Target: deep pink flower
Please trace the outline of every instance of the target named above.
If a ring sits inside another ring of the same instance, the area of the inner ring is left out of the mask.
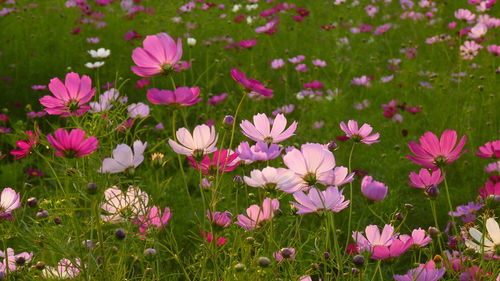
[[[213,106],[224,101],[228,96],[228,94],[226,93],[221,93],[223,94],[213,96],[208,99],[208,104],[212,105]]]
[[[303,86],[304,88],[309,89],[323,89],[324,85],[319,81],[318,80],[314,80],[314,81],[308,83],[304,83]]]
[[[403,241],[399,239],[394,239],[391,244],[390,246],[375,246],[372,251],[372,255],[371,258],[374,259],[386,259],[398,257],[405,253],[413,244],[413,240],[414,239],[410,238],[405,241]]]
[[[238,154],[225,149],[220,150],[216,150],[211,156],[205,155],[201,161],[196,161],[192,156],[188,156],[189,165],[196,169],[201,171],[204,175],[211,175],[217,173],[222,173],[231,171],[235,169],[240,163],[238,159]]]
[[[245,74],[234,67],[231,71],[231,75],[234,80],[246,88],[259,94],[266,97],[272,97],[273,90],[267,88],[259,81],[255,79],[247,78]]]
[[[200,89],[197,87],[190,88],[186,87],[179,87],[174,90],[176,91],[165,90],[161,90],[154,88],[147,90],[147,97],[148,101],[154,104],[160,104],[178,106],[189,106],[197,103],[201,101],[201,97],[200,99],[199,96]]]
[[[488,142],[481,146],[477,152],[476,150],[476,155],[482,158],[495,158],[500,159],[500,140],[495,140],[497,141]]]
[[[355,242],[357,246],[357,250],[361,252],[366,251],[371,252],[375,246],[390,246],[395,238],[398,236],[394,232],[394,228],[391,224],[386,224],[381,233],[377,225],[369,225],[365,228],[365,232],[366,238],[361,233],[357,231],[353,231],[352,237]]]
[[[31,130],[27,130],[26,133],[28,137],[28,140],[19,140],[15,143],[19,149],[14,150],[10,151],[10,154],[15,156],[15,159],[21,159],[29,155],[31,152],[32,147],[37,145],[36,144],[38,143],[39,135],[36,131],[34,134]]]
[[[356,142],[361,142],[365,144],[369,145],[380,142],[379,140],[379,133],[377,133],[370,135],[373,129],[370,125],[365,123],[358,130],[358,123],[353,120],[349,120],[347,125],[343,122],[340,123],[340,127],[345,133],[348,138]]]
[[[79,74],[71,72],[66,75],[65,83],[63,84],[59,78],[54,78],[50,80],[49,89],[54,96],[45,96],[39,99],[41,104],[47,108],[43,109],[49,114],[54,115],[60,115],[63,117],[74,115],[80,116],[90,109],[90,106],[84,105],[91,100],[94,95],[96,89],[92,87],[92,81],[88,76],[84,75],[80,78]]]
[[[182,42],[179,38],[176,45],[175,41],[168,34],[164,33],[158,33],[160,34],[147,36],[143,43],[143,48],[135,48],[132,54],[132,58],[136,66],[132,66],[131,69],[135,74],[144,77],[149,77],[168,72],[176,65],[182,56]]]
[[[236,223],[247,230],[253,230],[260,227],[261,223],[265,221],[271,220],[274,216],[274,212],[279,209],[279,202],[277,199],[265,198],[262,203],[262,207],[257,205],[251,205],[246,211],[247,216],[241,214],[237,216],[238,222]]]
[[[434,170],[440,167],[440,166],[450,164],[459,158],[465,151],[462,150],[466,143],[466,136],[462,137],[456,146],[457,138],[457,133],[453,130],[445,130],[441,136],[440,141],[435,134],[431,132],[427,132],[422,136],[420,138],[420,145],[415,142],[410,142],[408,145],[410,150],[415,156],[411,155],[407,155],[407,158],[419,165]]]
[[[266,115],[261,113],[253,116],[253,124],[247,120],[242,121],[240,125],[243,134],[249,138],[257,142],[261,141],[267,143],[278,143],[283,141],[293,136],[298,124],[295,120],[291,125],[285,130],[287,124],[287,120],[283,114],[278,114],[275,118],[271,127],[271,123]]]
[[[210,222],[215,225],[224,228],[228,228],[232,221],[232,215],[231,213],[226,211],[224,212],[213,212],[213,213],[208,210],[207,211],[207,217]]]
[[[151,79],[145,78],[141,79],[139,79],[136,83],[136,88],[141,89],[147,86],[151,83]]]
[[[243,40],[238,43],[241,48],[252,48],[256,45],[257,41],[257,39],[251,39],[247,40]]]
[[[486,181],[484,188],[480,188],[479,191],[480,196],[484,199],[491,197],[493,197],[496,201],[500,201],[500,182],[493,183],[492,181],[488,181],[487,183]]]
[[[134,30],[131,30],[129,31],[128,32],[124,34],[124,38],[126,41],[130,41],[134,39],[139,39],[143,37]]]
[[[98,147],[98,141],[93,135],[85,139],[85,132],[80,129],[72,129],[70,133],[63,129],[59,129],[54,132],[54,136],[50,135],[51,134],[47,135],[47,139],[50,144],[56,149],[55,155],[62,157],[66,157],[70,158],[75,157],[82,157],[90,154],[94,152]]]
[[[382,200],[387,196],[388,188],[384,183],[376,181],[375,182],[371,176],[366,176],[362,179],[361,188],[362,194],[368,199],[376,202]]]
[[[211,232],[207,234],[204,233],[204,230],[201,230],[201,236],[206,239],[208,243],[212,243],[214,240],[214,236],[212,232]],[[219,237],[217,237],[215,241],[217,246],[220,247],[227,243],[229,240],[228,238],[221,236]]]
[[[409,175],[410,180],[409,185],[413,186],[414,187],[422,189],[426,189],[432,186],[435,186],[442,182],[444,178],[445,177],[441,175],[441,171],[439,170],[432,171],[430,172],[426,169],[422,168],[419,172],[418,174],[412,171]]]
[[[138,220],[133,220],[134,223],[140,227],[140,232],[142,233],[146,232],[149,227],[155,227],[160,230],[164,228],[168,223],[172,216],[172,213],[170,212],[170,208],[166,207],[162,213],[160,208],[156,206],[151,207],[144,216],[138,216]]]

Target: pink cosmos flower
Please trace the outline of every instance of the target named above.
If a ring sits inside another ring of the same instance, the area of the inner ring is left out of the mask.
[[[476,151],[476,155],[482,158],[495,158],[500,159],[500,140],[495,140],[497,141],[489,142],[485,143],[483,146],[479,147],[479,151]]]
[[[18,140],[16,143],[18,149],[10,151],[10,154],[15,156],[14,160],[15,159],[21,159],[27,156],[31,153],[31,149],[37,144],[39,139],[39,135],[38,132],[33,133],[33,131],[29,130],[26,133],[28,137],[28,141],[22,140]]]
[[[348,168],[341,166],[339,166],[334,168],[331,172],[329,172],[325,182],[326,185],[334,186],[338,187],[353,181],[354,179],[354,173],[350,173],[348,172]]]
[[[122,192],[117,186],[113,186],[104,191],[105,201],[101,204],[100,208],[108,214],[106,215],[101,215],[101,219],[105,222],[114,223],[124,222],[130,219],[134,219],[146,215],[148,210],[147,207],[149,200],[149,195],[138,188],[131,186],[130,185],[126,192]]]
[[[236,223],[242,227],[247,230],[253,230],[260,227],[262,222],[270,220],[274,217],[274,212],[279,209],[279,202],[277,199],[265,198],[262,203],[262,207],[257,205],[252,205],[246,209],[246,216],[241,214],[237,218],[238,222]]]
[[[432,240],[433,239],[428,236],[427,237],[425,230],[424,230],[420,228],[413,230],[411,236],[407,235],[400,235],[399,239],[404,242],[410,239],[412,239],[413,243],[413,246],[418,247],[418,248],[423,247],[429,244]]]
[[[411,155],[407,155],[407,158],[419,165],[434,170],[439,168],[440,166],[450,164],[459,158],[465,151],[462,150],[466,143],[466,136],[462,137],[456,146],[457,138],[457,133],[453,130],[445,130],[439,140],[435,134],[431,132],[427,132],[422,136],[420,138],[420,145],[415,142],[410,142],[408,145],[410,150],[415,156]]]
[[[141,89],[147,86],[151,83],[151,79],[145,78],[141,79],[139,79],[136,83],[136,88]]]
[[[493,55],[496,56],[500,56],[500,45],[488,45],[487,47],[487,51]]]
[[[371,87],[371,85],[370,78],[365,75],[364,75],[360,77],[355,77],[351,82],[352,85],[356,85],[360,86]]]
[[[288,260],[290,261],[295,260],[295,255],[296,251],[295,248],[282,248],[281,250],[273,253],[274,258],[279,262],[283,261],[284,260]]]
[[[371,176],[365,176],[362,180],[361,185],[361,189],[363,196],[364,196],[368,199],[376,202],[382,200],[387,196],[388,188],[385,184],[381,182],[376,181],[375,182]]]
[[[264,114],[258,114],[253,116],[253,124],[247,120],[242,121],[240,125],[243,134],[249,138],[257,142],[259,141],[267,143],[278,143],[287,139],[293,136],[298,124],[295,120],[288,129],[284,130],[287,124],[287,120],[283,114],[278,114],[272,123],[272,128],[268,117]]]
[[[372,252],[373,248],[379,246],[390,246],[395,238],[399,235],[394,233],[394,228],[391,224],[386,224],[381,233],[377,225],[370,225],[365,228],[365,232],[366,238],[361,233],[357,231],[353,231],[352,237],[357,245],[358,251],[367,251]]]
[[[257,39],[250,39],[248,40],[242,40],[237,44],[242,48],[253,48],[257,43]]]
[[[16,191],[10,188],[4,188],[1,193],[0,196],[0,220],[5,219],[11,219],[13,218],[12,211],[19,208],[21,206],[20,199],[20,193],[16,193]]]
[[[384,259],[395,258],[400,256],[410,249],[409,248],[413,245],[413,240],[414,239],[410,238],[405,241],[398,239],[394,239],[389,247],[384,245],[380,246],[374,246],[372,250],[372,254],[371,258],[374,259]]]
[[[458,9],[454,14],[455,18],[459,19],[460,20],[464,20],[470,22],[474,20],[475,19],[475,15],[470,11],[466,9]]]
[[[9,272],[13,272],[19,269],[16,260],[20,258],[24,259],[25,263],[27,263],[31,262],[33,255],[33,253],[23,252],[19,254],[15,254],[13,249],[11,248],[7,248],[6,253],[1,250],[0,251],[0,258],[3,258],[3,262],[0,263],[0,273],[4,272],[9,273]],[[3,271],[2,269],[3,266]]]
[[[87,105],[84,105],[91,100],[94,95],[96,89],[92,87],[92,81],[88,76],[84,75],[80,78],[79,74],[72,72],[66,75],[65,81],[64,85],[59,78],[55,78],[51,79],[48,87],[50,91],[54,96],[47,95],[39,99],[41,104],[47,108],[43,109],[50,115],[61,115],[61,117],[65,117],[73,115],[81,116],[91,108]]]
[[[404,275],[393,275],[393,278],[397,281],[436,281],[442,278],[446,272],[446,269],[443,267],[439,268],[435,268],[434,262],[432,260],[425,264],[421,264],[416,268],[410,270]]]
[[[248,142],[241,142],[236,151],[239,155],[240,159],[245,161],[246,164],[249,164],[255,161],[265,161],[274,159],[278,157],[281,152],[281,148],[276,144],[270,143],[272,144],[267,144],[259,141],[257,144],[250,146]]]
[[[361,142],[367,145],[372,145],[370,144],[381,142],[377,139],[379,139],[379,133],[377,133],[370,135],[373,129],[369,124],[365,123],[358,130],[358,125],[357,121],[349,120],[347,125],[343,122],[340,123],[340,127],[345,133],[347,138],[351,139],[356,142]]]
[[[479,191],[480,196],[484,199],[492,197],[495,201],[500,201],[500,182],[492,183],[494,182],[489,181],[487,183],[486,181],[484,188],[480,188]]]
[[[325,61],[318,59],[314,59],[316,60],[312,60],[312,64],[317,67],[326,67],[327,65],[326,61]]]
[[[40,91],[44,90],[48,87],[46,85],[34,85],[31,87],[33,90]]]
[[[179,38],[176,43],[167,33],[160,33],[159,34],[146,36],[146,38],[143,42],[143,48],[135,48],[132,54],[132,58],[136,66],[132,66],[131,69],[136,75],[144,77],[149,77],[164,73],[168,73],[178,62],[182,56],[182,40]]]
[[[199,97],[200,92],[198,87],[189,88],[187,87],[179,87],[174,90],[176,91],[165,90],[161,90],[154,88],[147,90],[147,97],[148,101],[154,104],[160,104],[178,106],[189,106],[197,103],[201,101]]]
[[[296,174],[300,179],[299,183],[295,188],[295,190],[303,190],[317,183],[324,184],[328,184],[332,178],[331,174],[335,165],[335,159],[332,152],[331,152],[321,144],[314,143],[302,144],[300,151],[294,147],[283,156],[283,161],[286,166]]]
[[[441,171],[439,169],[430,172],[426,169],[422,168],[417,175],[415,172],[411,172],[409,175],[410,180],[409,185],[413,186],[414,187],[422,189],[426,189],[432,186],[435,186],[442,182],[444,178],[445,177],[441,175]]]
[[[272,97],[273,90],[267,88],[259,81],[255,79],[247,78],[245,74],[234,67],[231,71],[231,75],[233,79],[241,85],[248,89],[248,90],[253,91],[265,97]]]
[[[393,26],[390,24],[385,24],[375,29],[373,33],[376,35],[380,35],[385,33]]]
[[[349,204],[350,200],[346,200],[341,191],[339,191],[337,187],[328,187],[325,191],[321,191],[317,188],[311,188],[306,196],[305,192],[299,191],[295,192],[293,195],[295,199],[298,203],[290,202],[298,209],[297,214],[304,214],[323,211],[329,211],[337,213],[346,208]]]
[[[482,37],[487,33],[488,29],[488,28],[485,24],[481,23],[479,23],[474,26],[474,28],[473,26],[469,32],[468,37],[474,39],[478,39]]]
[[[275,60],[271,61],[271,68],[274,69],[278,69],[284,66],[285,64],[283,59],[273,59]]]
[[[222,102],[228,97],[228,94],[226,93],[221,93],[223,94],[213,96],[209,98],[208,103],[213,106]]]
[[[244,176],[244,180],[246,184],[252,187],[257,187],[270,190],[277,189],[281,190],[287,193],[292,193],[297,191],[296,187],[298,186],[297,178],[294,172],[283,168],[276,168],[268,166],[262,170],[254,170],[250,172],[250,177]]]
[[[102,173],[117,173],[122,172],[128,169],[135,169],[143,162],[144,158],[143,153],[147,146],[147,142],[143,143],[139,140],[133,143],[133,149],[134,149],[133,153],[131,147],[125,144],[119,144],[113,151],[113,158],[104,158],[100,171]]]
[[[213,212],[213,213],[208,210],[207,211],[207,217],[210,222],[215,225],[224,228],[228,228],[232,221],[232,215],[231,213],[226,211],[224,212]]]
[[[301,55],[297,55],[299,56],[293,57],[288,59],[288,61],[294,64],[297,64],[302,62],[303,60],[304,62],[305,56]]]
[[[215,150],[212,156],[206,155],[198,162],[193,156],[188,156],[189,165],[196,169],[201,171],[204,175],[212,175],[216,173],[222,173],[231,171],[235,169],[240,163],[238,159],[238,154],[226,149],[220,150]]]
[[[66,259],[61,259],[58,263],[57,269],[52,267],[47,266],[43,269],[42,274],[43,277],[53,279],[53,278],[60,279],[72,279],[76,277],[81,274],[81,270],[82,266],[80,259],[78,257],[73,261]]]
[[[98,147],[98,140],[93,135],[85,139],[85,132],[80,129],[73,129],[69,132],[63,129],[59,129],[54,132],[54,136],[50,135],[52,134],[47,135],[47,140],[56,150],[54,154],[61,157],[65,157],[69,158],[76,157],[82,157],[90,154],[94,152]]]
[[[139,102],[140,103],[134,103],[130,104],[127,108],[129,117],[132,119],[140,118],[144,118],[148,116],[150,112],[150,110],[149,106],[143,103]]]
[[[471,60],[476,56],[477,56],[479,50],[483,48],[483,46],[478,44],[474,41],[465,41],[463,45],[461,46],[460,47],[460,53],[463,59],[467,60]]]
[[[199,158],[206,154],[211,153],[217,150],[215,146],[218,138],[218,134],[216,132],[214,126],[210,127],[204,124],[195,127],[192,135],[186,128],[181,128],[176,131],[177,142],[171,139],[168,141],[170,146],[176,153],[194,157]]]
[[[172,212],[171,214],[170,209],[171,208],[165,207],[163,213],[160,208],[155,205],[148,210],[146,214],[142,216],[138,216],[137,220],[133,220],[134,223],[140,227],[140,232],[143,233],[147,231],[151,227],[155,227],[160,230],[164,228],[168,223],[172,216]]]

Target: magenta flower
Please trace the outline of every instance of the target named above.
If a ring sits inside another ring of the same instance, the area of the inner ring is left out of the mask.
[[[243,134],[249,138],[257,142],[259,141],[269,143],[278,143],[287,139],[294,135],[298,123],[295,121],[285,130],[287,124],[287,120],[283,114],[278,114],[272,123],[272,128],[268,117],[264,114],[258,114],[253,116],[253,124],[247,120],[243,120],[240,124],[241,129]]]
[[[391,244],[390,246],[380,245],[382,246],[374,246],[372,250],[372,254],[371,258],[374,259],[384,259],[395,258],[400,256],[410,249],[409,248],[413,245],[413,240],[414,239],[410,238],[405,241],[403,241],[399,239],[394,239]]]
[[[394,280],[399,281],[436,281],[442,278],[446,272],[446,269],[443,267],[439,268],[435,268],[434,262],[432,260],[425,264],[421,264],[416,268],[410,270],[404,275],[393,275]]]
[[[31,153],[31,149],[37,144],[39,139],[39,135],[38,132],[33,133],[30,129],[26,133],[28,137],[28,141],[22,140],[18,140],[16,143],[18,149],[10,151],[10,154],[15,156],[14,159],[21,159],[27,156]]]
[[[281,148],[276,144],[270,143],[272,144],[267,144],[263,142],[259,141],[257,144],[250,146],[248,142],[242,142],[235,151],[238,153],[241,160],[245,160],[245,164],[249,164],[255,161],[265,161],[274,159],[278,157],[281,152]]]
[[[24,259],[25,263],[27,263],[31,262],[33,255],[33,253],[23,252],[19,254],[15,254],[13,249],[11,248],[7,248],[6,253],[1,250],[0,251],[0,258],[3,258],[3,262],[0,263],[0,273],[5,272],[9,273],[17,270],[18,266],[16,262],[17,259],[22,258]]]
[[[382,200],[387,196],[388,188],[385,184],[381,182],[376,181],[375,182],[371,176],[365,176],[362,180],[361,185],[361,189],[363,196],[364,196],[368,199],[376,202]]]
[[[280,262],[284,260],[288,260],[290,261],[295,260],[295,255],[296,251],[295,248],[282,248],[281,250],[273,253],[273,255],[278,262]]]
[[[155,227],[160,230],[164,228],[168,223],[172,216],[172,213],[170,212],[170,208],[166,207],[162,213],[161,208],[154,206],[148,210],[146,214],[142,216],[138,216],[138,220],[133,220],[134,223],[140,227],[140,232],[143,233],[147,231],[151,227]]]
[[[47,108],[43,109],[50,115],[61,115],[61,117],[65,117],[73,115],[81,116],[91,108],[87,105],[84,105],[91,100],[94,95],[96,89],[92,87],[92,81],[88,76],[84,75],[80,78],[79,74],[71,72],[66,75],[65,83],[63,84],[59,78],[54,78],[50,80],[49,89],[54,96],[45,96],[39,99],[41,104]]]
[[[332,175],[331,177],[332,170],[335,166],[335,159],[332,152],[331,152],[322,145],[314,143],[302,144],[301,150],[293,148],[283,156],[283,163],[298,176],[301,180],[295,190],[302,190],[314,185],[317,183],[323,184],[327,184],[331,181]]]
[[[297,191],[296,188],[298,185],[298,178],[296,177],[294,172],[283,168],[266,167],[262,170],[254,170],[250,172],[250,177],[244,176],[244,180],[246,184],[252,187],[255,187],[272,190],[275,189],[281,190],[287,193],[292,193]]]
[[[260,227],[261,223],[265,221],[271,220],[274,216],[274,212],[279,209],[279,202],[277,199],[265,198],[262,203],[262,207],[257,205],[251,205],[246,211],[247,216],[240,214],[237,218],[238,222],[236,223],[247,230],[253,230]]]
[[[144,77],[149,77],[164,73],[168,73],[178,62],[182,56],[182,40],[178,38],[177,43],[166,33],[158,33],[160,34],[146,36],[146,38],[143,42],[143,48],[135,48],[132,54],[132,58],[136,66],[132,66],[131,69],[136,75]]]
[[[214,126],[210,127],[204,124],[195,127],[192,135],[186,128],[181,128],[176,131],[177,142],[171,139],[168,140],[170,146],[176,153],[194,157],[199,158],[206,154],[211,153],[217,150],[215,146],[217,142],[218,136],[216,132]]]
[[[213,96],[209,98],[208,103],[213,106],[222,102],[228,97],[228,94],[226,93],[221,93],[223,94]]]
[[[245,74],[234,67],[231,71],[231,75],[234,80],[244,87],[251,91],[253,91],[265,97],[272,97],[273,90],[267,88],[259,81],[255,79],[247,78]]]
[[[94,152],[98,147],[98,141],[93,135],[85,139],[85,132],[80,129],[72,129],[70,133],[63,129],[59,129],[54,132],[54,136],[50,135],[51,134],[47,135],[47,140],[56,150],[55,155],[62,157],[72,158],[75,157],[82,157],[90,154]]]
[[[484,188],[480,188],[479,191],[480,196],[484,199],[492,197],[495,201],[500,201],[500,182],[492,183],[494,182],[489,181],[487,183],[486,181]]]
[[[325,211],[329,211],[337,213],[344,209],[348,206],[350,201],[345,199],[341,191],[339,191],[337,187],[328,187],[325,191],[321,191],[317,188],[311,188],[307,196],[303,191],[298,191],[293,194],[295,200],[299,203],[291,202],[294,206],[298,208],[297,214],[305,214],[315,212]]]
[[[390,246],[395,238],[398,236],[394,232],[394,228],[391,224],[386,224],[381,233],[377,225],[370,225],[365,228],[365,232],[366,238],[361,233],[357,231],[353,231],[352,237],[354,240],[359,251],[367,251],[372,252],[373,248],[377,246]]]
[[[147,97],[148,101],[154,104],[160,104],[178,106],[189,106],[197,103],[201,101],[201,98],[199,98],[200,91],[198,87],[189,88],[187,87],[179,87],[174,90],[176,91],[165,90],[161,90],[154,88],[147,90]]]
[[[0,220],[5,219],[11,219],[13,218],[12,211],[19,208],[21,206],[20,199],[20,193],[16,193],[16,191],[10,188],[4,188],[1,193],[0,196]]]
[[[347,138],[351,139],[356,142],[361,142],[367,145],[372,145],[370,144],[381,142],[377,139],[379,139],[379,133],[377,133],[370,135],[373,129],[370,125],[365,123],[358,130],[358,125],[357,121],[349,120],[347,125],[343,122],[340,123],[340,127],[345,133]]]
[[[420,138],[420,145],[415,142],[410,142],[408,145],[410,150],[415,156],[411,155],[407,155],[407,158],[417,164],[427,168],[435,170],[444,165],[450,164],[459,158],[465,151],[462,150],[466,142],[466,136],[462,137],[457,145],[455,146],[457,139],[457,133],[453,130],[445,130],[441,136],[440,141],[435,134],[431,132],[427,132],[422,136]]]
[[[240,163],[238,159],[238,154],[226,149],[216,150],[211,156],[205,155],[202,160],[198,162],[196,159],[188,155],[189,165],[196,169],[201,171],[204,175],[212,175],[216,173],[222,173],[231,171],[235,169]]]
[[[226,211],[224,212],[213,212],[213,213],[208,210],[207,211],[207,217],[210,222],[215,225],[224,228],[228,228],[232,221],[232,215],[231,213]]]
[[[432,186],[435,186],[439,184],[443,181],[444,177],[444,176],[441,175],[441,171],[439,170],[432,171],[430,172],[426,169],[422,168],[417,175],[415,172],[411,172],[409,175],[410,180],[409,185],[420,189],[424,189],[424,190]]]
[[[495,158],[500,159],[500,140],[495,140],[497,141],[488,142],[481,146],[477,152],[476,150],[476,155],[482,158]]]

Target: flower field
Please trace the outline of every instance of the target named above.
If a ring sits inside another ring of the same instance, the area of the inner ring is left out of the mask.
[[[500,4],[495,0],[336,0],[324,1],[230,0],[0,0],[0,280],[295,280],[500,281],[500,229],[499,225],[500,179],[499,81],[500,69]]]

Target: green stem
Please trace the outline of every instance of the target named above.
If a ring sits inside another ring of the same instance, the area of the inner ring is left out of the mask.
[[[429,200],[431,208],[431,210],[434,220],[435,226],[439,231],[439,225],[437,217],[435,202],[434,200]],[[437,238],[439,247],[440,249],[440,253],[443,253],[443,249],[441,241],[441,236],[438,236]]]
[[[177,154],[178,162],[182,177],[184,186],[188,199],[191,208],[193,211],[193,205],[187,182],[186,176],[184,170],[181,157],[180,154]],[[171,128],[172,126],[172,139],[177,142],[176,135],[176,112],[178,112],[174,110],[172,116],[172,123]]]
[[[351,231],[352,214],[353,198],[353,186],[352,181],[349,183],[350,187],[350,194],[349,201],[350,199],[349,210],[348,224],[347,233],[347,238],[346,243],[345,250],[347,250],[350,235]],[[349,173],[352,173],[352,166],[351,168],[352,161],[352,157],[355,145],[355,142],[353,142],[349,156],[348,163],[348,167]]]

